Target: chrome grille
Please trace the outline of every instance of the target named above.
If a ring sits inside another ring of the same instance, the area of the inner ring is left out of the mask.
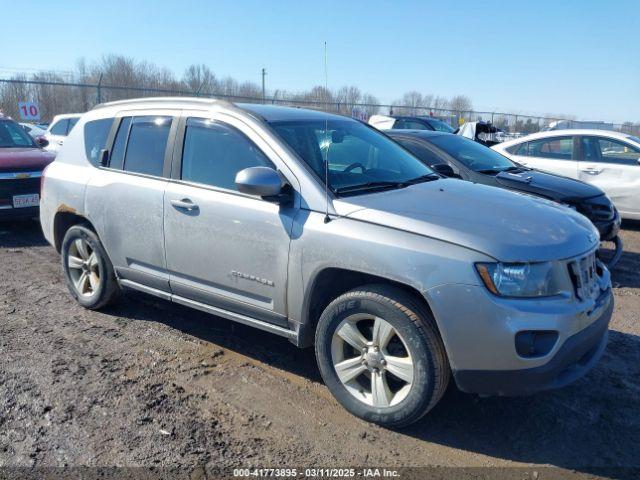
[[[598,268],[595,251],[584,256],[569,262],[569,268],[577,297],[581,300],[594,299],[598,297],[600,292],[598,273]]]

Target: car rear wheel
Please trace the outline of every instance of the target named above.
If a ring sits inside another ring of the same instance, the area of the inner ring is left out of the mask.
[[[111,264],[102,245],[97,236],[92,230],[84,226],[77,225],[70,228],[65,235],[62,245],[62,263],[68,287],[73,297],[84,307],[90,309],[99,309],[114,301],[119,292],[119,287]]]
[[[330,391],[345,408],[358,417],[388,427],[401,427],[417,421],[437,403],[446,390],[450,374],[445,350],[430,312],[418,301],[400,289],[385,285],[371,285],[350,291],[336,299],[325,309],[318,323],[316,335],[316,353],[321,374]]]

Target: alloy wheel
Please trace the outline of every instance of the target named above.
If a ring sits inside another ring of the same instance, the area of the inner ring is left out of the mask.
[[[414,371],[413,361],[406,343],[397,330],[383,318],[364,313],[349,316],[340,323],[334,332],[331,349],[333,366],[340,381],[351,395],[368,405],[380,408],[391,407],[401,402],[408,394],[413,383]]]
[[[101,269],[97,254],[91,247],[87,241],[82,238],[78,238],[70,244],[67,260],[70,276],[74,286],[79,295],[86,297],[92,296],[99,288],[101,280]]]

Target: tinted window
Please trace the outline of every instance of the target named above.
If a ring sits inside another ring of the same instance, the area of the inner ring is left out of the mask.
[[[512,170],[516,168],[514,164],[504,156],[493,150],[477,142],[458,135],[440,135],[430,138],[430,142],[444,151],[455,159],[463,164],[467,167],[477,172],[490,174],[508,170]]]
[[[232,127],[219,123],[203,119],[188,118],[184,142],[182,162],[182,179],[188,181],[214,186],[231,190],[237,190],[235,179],[237,173],[246,168],[261,166],[273,167],[271,163],[263,153],[248,139],[243,134]]]
[[[528,142],[527,156],[564,160],[571,160],[573,155],[573,137],[555,137],[551,138],[535,140]],[[517,154],[521,155],[524,153],[519,153]]]
[[[405,120],[404,123],[404,127],[402,128],[409,129],[426,130],[430,130],[430,128],[425,125],[421,122],[412,120]]]
[[[640,157],[640,150],[633,146],[616,140],[600,137],[582,137],[582,159],[588,161],[618,164],[625,165],[637,165]]]
[[[448,133],[452,133],[456,130],[453,128],[448,124],[442,121],[435,119],[430,119],[427,121],[432,128],[437,131],[440,131]]]
[[[325,159],[328,163],[329,185],[333,190],[348,189],[353,193],[353,187],[360,188],[372,183],[388,182],[386,183],[407,182],[433,173],[428,167],[383,134],[359,122],[347,120],[337,120],[332,118],[325,120],[306,120],[283,122],[272,122],[271,124],[280,136],[322,180],[325,176]]]
[[[108,118],[86,122],[84,129],[85,150],[87,158],[93,165],[98,165],[99,159],[100,151],[105,148],[106,142],[113,122],[113,118]]]
[[[55,135],[66,136],[68,127],[69,121],[68,119],[62,119],[52,125],[49,132],[50,134]]]
[[[109,164],[110,168],[119,169],[119,170],[123,168],[124,161],[124,157],[129,130],[131,122],[131,117],[123,117],[117,131],[117,132],[110,156],[110,162]]]
[[[505,149],[508,153],[516,155],[526,156],[527,154],[527,148],[528,144],[529,143],[526,142],[518,144],[512,146]]]
[[[447,162],[430,149],[422,144],[423,143],[412,139],[399,137],[401,138],[394,138],[395,140],[412,153],[419,159],[426,164],[430,166],[437,164],[446,164]]]
[[[165,151],[171,126],[172,117],[148,116],[143,117],[135,117],[131,123],[129,136],[126,148],[124,167],[125,171],[157,176],[162,176],[164,164]]]
[[[70,133],[73,128],[76,124],[78,122],[79,118],[70,118],[69,121],[67,130],[67,134]]]
[[[0,121],[0,148],[25,147],[35,147],[33,140],[23,128],[13,121]]]

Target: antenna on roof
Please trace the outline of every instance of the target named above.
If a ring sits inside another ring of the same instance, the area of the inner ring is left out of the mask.
[[[328,115],[325,118],[325,128],[324,139],[326,146],[324,163],[325,171],[325,211],[324,224],[328,223],[332,220],[329,216],[329,170],[328,155],[331,144],[328,137]],[[325,109],[328,113],[328,79],[327,56],[327,43],[325,40],[324,45],[324,62],[325,84]]]

